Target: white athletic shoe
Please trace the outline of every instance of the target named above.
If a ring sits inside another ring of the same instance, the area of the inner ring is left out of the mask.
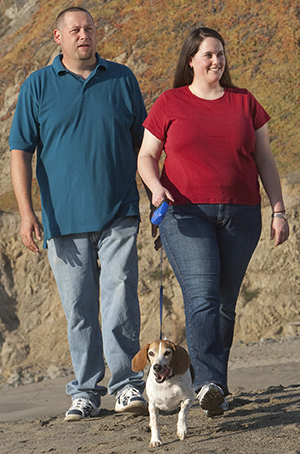
[[[147,402],[143,397],[139,390],[135,388],[131,387],[127,387],[116,397],[115,412],[131,412],[139,414],[146,414],[148,410],[148,406]]]
[[[228,402],[225,397],[222,389],[217,385],[213,383],[210,383],[203,386],[197,396],[199,403],[201,407],[205,412],[208,417],[212,417],[220,415],[229,410],[229,406]]]
[[[66,413],[65,417],[65,421],[74,421],[88,418],[96,416],[98,416],[100,412],[99,408],[98,408],[89,400],[85,398],[78,398],[74,399],[71,406],[67,412]]]

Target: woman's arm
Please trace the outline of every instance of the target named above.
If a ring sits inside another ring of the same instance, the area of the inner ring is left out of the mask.
[[[145,185],[148,187],[152,194],[152,204],[157,207],[163,202],[166,197],[169,201],[174,201],[173,197],[167,189],[163,187],[160,181],[158,162],[162,152],[164,143],[158,139],[145,128],[142,145],[138,157],[138,171]]]
[[[282,194],[280,179],[274,158],[270,147],[268,131],[268,126],[266,124],[259,129],[255,131],[256,139],[256,148],[254,158],[262,183],[268,196],[273,213],[280,212],[285,214],[285,209]],[[289,235],[289,227],[286,219],[274,217],[271,223],[271,239],[275,238],[275,246],[281,244],[286,241]]]

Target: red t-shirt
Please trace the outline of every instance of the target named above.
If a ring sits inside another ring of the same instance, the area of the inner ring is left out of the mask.
[[[231,88],[226,88],[222,97],[215,100],[204,100],[192,94],[187,86],[166,91],[158,98],[152,107],[144,125],[155,137],[164,142],[166,156],[160,182],[171,192],[176,204],[227,203],[255,205],[260,203],[260,199],[257,169],[253,157],[255,150],[255,131],[263,126],[271,118],[250,92],[245,89]]]

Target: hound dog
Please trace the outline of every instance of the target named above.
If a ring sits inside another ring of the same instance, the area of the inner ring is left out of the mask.
[[[149,402],[149,409],[151,436],[150,447],[157,447],[162,445],[159,430],[159,410],[172,411],[181,406],[178,416],[177,429],[177,434],[180,440],[184,440],[188,433],[187,422],[187,415],[195,397],[193,387],[194,373],[189,356],[186,350],[180,346],[168,340],[161,340],[146,344],[135,356],[132,361],[132,367],[133,371],[140,371],[144,369],[149,361],[150,367],[146,383],[146,392]]]

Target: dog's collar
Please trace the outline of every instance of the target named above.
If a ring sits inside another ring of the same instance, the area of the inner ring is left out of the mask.
[[[166,380],[168,380],[174,377],[176,375],[173,371],[173,373],[167,377],[166,376]]]

